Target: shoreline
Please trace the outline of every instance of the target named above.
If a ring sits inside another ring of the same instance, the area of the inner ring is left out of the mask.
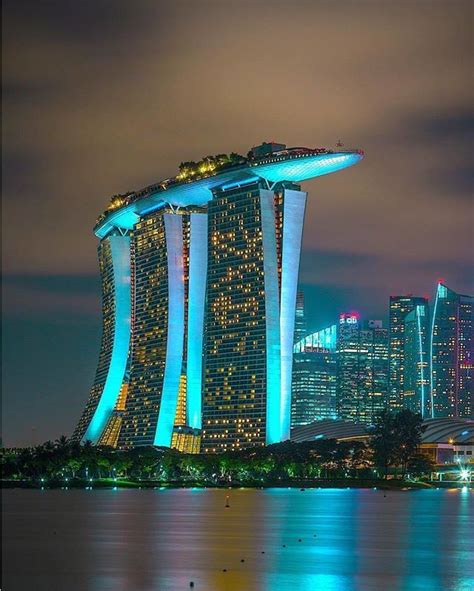
[[[0,480],[0,488],[4,490],[9,489],[52,490],[106,490],[129,489],[142,490],[147,489],[151,490],[196,489],[253,489],[257,490],[270,488],[295,489],[302,491],[313,489],[376,489],[388,491],[399,491],[404,492],[412,490],[444,488],[461,488],[468,484],[457,482],[417,482],[397,480],[370,480],[366,479],[354,480],[345,479],[306,481],[270,481],[265,483],[245,482],[219,483],[146,481],[104,478],[91,481],[80,479],[70,480],[66,482],[62,480],[51,480],[42,482],[25,480]]]

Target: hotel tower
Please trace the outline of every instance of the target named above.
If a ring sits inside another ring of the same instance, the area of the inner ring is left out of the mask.
[[[289,440],[293,351],[298,273],[307,193],[301,190],[300,182],[354,165],[364,156],[360,150],[289,148],[281,144],[265,143],[249,151],[246,157],[233,153],[207,157],[198,162],[182,162],[178,175],[134,193],[115,196],[93,230],[99,239],[98,254],[102,280],[103,332],[96,377],[84,410],[73,436],[76,440],[122,448],[149,445],[171,447],[193,452],[216,452]]]

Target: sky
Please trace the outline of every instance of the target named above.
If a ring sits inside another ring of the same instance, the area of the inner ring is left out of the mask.
[[[149,1],[109,0],[3,0],[3,250],[3,445],[29,445],[71,434],[83,408],[94,377],[101,335],[100,282],[93,225],[112,195],[145,186],[175,174],[180,162],[231,150],[246,154],[250,147],[271,139],[291,146],[334,147],[337,141],[365,150],[366,158],[353,168],[304,183],[308,196],[300,274],[310,328],[317,329],[333,323],[341,310],[359,310],[363,317],[387,319],[388,295],[406,293],[432,296],[439,277],[457,292],[473,293],[473,165],[472,2],[457,0],[365,1],[191,0]]]

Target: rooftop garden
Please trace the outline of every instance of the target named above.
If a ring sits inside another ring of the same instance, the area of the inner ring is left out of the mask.
[[[225,168],[247,163],[247,158],[237,153],[233,152],[229,154],[218,154],[214,156],[206,156],[197,162],[191,161],[182,162],[179,166],[179,172],[176,178],[179,181],[197,178],[211,174]]]
[[[233,152],[226,154],[208,155],[197,161],[186,161],[180,163],[178,175],[147,187],[143,189],[113,196],[105,212],[99,216],[97,223],[101,222],[107,214],[142,197],[165,190],[176,184],[184,182],[190,182],[212,176],[224,170],[237,166],[256,164],[261,160],[275,157],[279,159],[300,157],[313,154],[325,154],[333,152],[325,148],[318,148],[312,149],[299,147],[289,148],[282,144],[264,142],[264,143],[251,149],[246,156]],[[343,145],[338,143],[338,150]]]

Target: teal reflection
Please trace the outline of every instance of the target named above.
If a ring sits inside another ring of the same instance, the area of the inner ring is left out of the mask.
[[[274,549],[267,557],[264,587],[266,591],[293,589],[309,590],[320,589],[331,591],[351,591],[359,588],[353,574],[358,572],[360,555],[358,550],[359,536],[358,518],[359,506],[363,491],[340,489],[308,489],[303,492],[298,489],[276,489],[265,493],[272,496],[272,514],[279,516],[277,523],[271,524],[277,535],[272,541]]]
[[[401,545],[403,571],[398,588],[402,591],[465,591],[474,589],[474,537],[472,532],[473,512],[472,495],[470,499],[460,489],[436,490],[411,492],[408,496],[409,512],[408,519],[409,526],[406,539]]]

